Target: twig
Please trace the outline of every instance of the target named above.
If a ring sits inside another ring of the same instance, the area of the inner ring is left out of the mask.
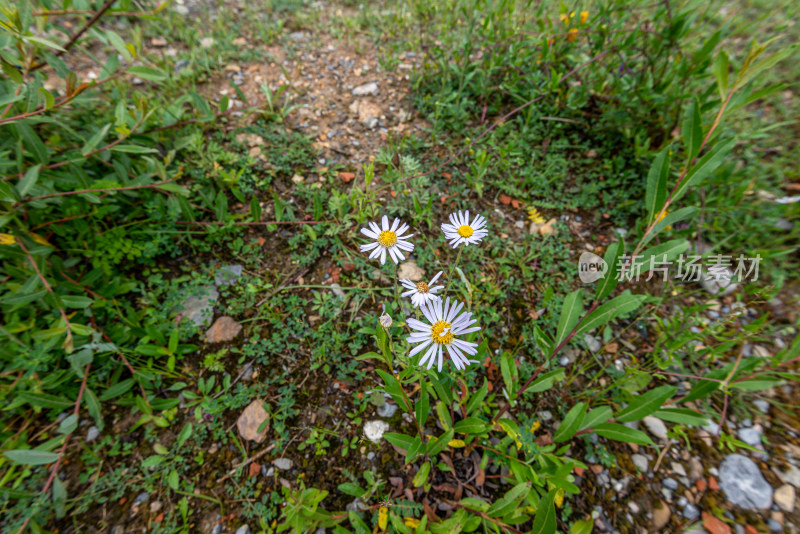
[[[251,222],[230,222],[208,221],[178,221],[174,224],[183,225],[217,226],[238,225],[248,226],[271,225],[317,224],[325,223],[329,221],[273,221]]]
[[[120,191],[136,190],[150,188],[155,188],[175,181],[178,178],[173,178],[173,179],[145,185],[137,186],[131,186],[112,188],[91,189],[56,193],[25,199],[17,203],[17,205],[48,198],[90,193],[102,193]]]
[[[49,283],[40,270],[34,259],[23,243],[21,239],[17,239],[17,243],[22,250],[26,255],[28,260],[33,267],[36,273],[45,286],[46,290],[54,296],[58,302],[58,300],[56,295]],[[66,332],[67,338],[64,344],[66,346],[72,346],[72,339],[71,326],[65,311],[62,307],[57,307],[65,323]]]
[[[43,495],[49,490],[53,482],[64,457],[68,445],[71,437],[74,431],[66,435],[57,459],[43,488],[40,493]],[[80,407],[83,395],[87,385],[88,373],[92,362],[86,364],[83,377],[77,399],[74,406],[73,413],[76,417],[79,413]],[[27,517],[17,532],[19,534],[23,532],[30,521],[31,517]]]
[[[55,55],[60,56],[67,52],[88,29],[97,22],[97,21],[117,0],[107,0],[105,4],[76,32],[62,48],[62,50],[57,51]],[[40,63],[30,68],[28,72],[37,70],[48,63]]]
[[[216,483],[220,483],[226,480],[232,476],[240,467],[244,467],[248,465],[254,461],[260,458],[271,451],[275,448],[275,442],[265,449],[253,456],[249,458],[240,464],[235,466],[225,475],[217,480]]]

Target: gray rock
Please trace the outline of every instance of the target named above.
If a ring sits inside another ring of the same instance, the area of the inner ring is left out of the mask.
[[[795,466],[789,463],[786,471],[780,471],[776,468],[773,469],[782,482],[787,483],[792,485],[796,488],[800,488],[800,470]]]
[[[765,414],[769,412],[769,409],[770,405],[768,401],[760,399],[753,401],[753,405]]]
[[[728,295],[738,290],[739,284],[733,281],[734,273],[730,268],[722,266],[712,266],[709,270],[710,272],[704,274],[701,280],[701,285],[705,290],[713,295]]]
[[[553,414],[549,410],[545,410],[537,413],[539,419],[543,422],[547,422],[553,419]]]
[[[364,433],[367,438],[374,443],[379,443],[382,439],[384,433],[390,429],[389,425],[385,422],[381,420],[372,420],[364,423]]]
[[[371,461],[376,457],[376,454],[372,451],[370,451],[367,455],[367,459]]]
[[[334,294],[337,297],[342,299],[346,298],[346,295],[340,284],[336,283],[334,283],[330,285],[331,290]]]
[[[198,327],[206,326],[210,323],[213,316],[214,305],[219,298],[219,294],[217,290],[214,286],[205,286],[197,290],[196,294],[188,296],[184,299],[182,304],[178,309],[182,317],[186,318]]]
[[[689,472],[688,477],[693,481],[703,478],[704,470],[703,465],[697,457],[692,457],[689,462]]]
[[[136,505],[140,505],[148,501],[150,496],[148,492],[142,492],[134,499],[133,504]]]
[[[211,534],[221,534],[222,532],[222,528],[223,528],[221,523],[217,523],[213,528],[211,532]]]
[[[566,356],[562,356],[559,360],[559,362],[560,366],[565,367],[570,364],[570,359]]]
[[[235,534],[250,534],[250,530],[248,525],[244,525],[240,527],[235,531]]]
[[[632,454],[631,459],[638,470],[643,473],[647,473],[649,470],[649,460],[644,455],[638,454]]]
[[[730,454],[724,460],[719,468],[720,486],[730,502],[743,508],[753,510],[759,509],[763,510],[767,509],[772,505],[773,495],[773,489],[766,480],[755,463],[745,456],[738,454]]]
[[[398,407],[396,404],[385,402],[384,404],[377,408],[377,416],[385,418],[391,418],[395,413]]]
[[[740,428],[737,432],[737,436],[744,442],[754,447],[761,445],[761,433],[755,426],[750,428]]]
[[[241,277],[243,270],[243,266],[238,264],[234,264],[232,265],[225,265],[219,268],[215,274],[215,285],[217,286],[230,285],[235,283],[239,277]]]
[[[272,461],[274,466],[280,470],[286,471],[291,469],[293,465],[292,459],[285,458],[277,458]]]
[[[289,34],[288,37],[291,40],[297,42],[302,42],[307,40],[309,35],[304,32],[300,31],[296,31]]]
[[[643,422],[651,434],[656,437],[663,440],[667,440],[667,428],[665,424],[659,419],[652,416],[648,416],[643,419]]]
[[[780,522],[775,519],[770,519],[768,522],[768,526],[771,532],[783,532],[783,527]]]
[[[684,508],[682,513],[685,518],[690,521],[697,519],[700,515],[700,511],[695,505],[691,504],[687,504]]]
[[[677,490],[678,486],[679,486],[677,481],[671,478],[667,478],[662,481],[663,486],[673,491]]]
[[[584,341],[589,349],[593,352],[598,352],[601,350],[602,346],[599,339],[587,333],[584,337]]]
[[[688,475],[687,474],[684,467],[680,464],[676,462],[671,462],[671,466],[672,472],[680,477],[684,477]]]
[[[86,441],[88,442],[92,442],[98,438],[100,434],[100,430],[95,426],[93,425],[88,429],[86,437]]]
[[[379,88],[377,82],[369,82],[369,83],[361,85],[357,87],[352,90],[352,94],[355,96],[377,96],[379,93]]]

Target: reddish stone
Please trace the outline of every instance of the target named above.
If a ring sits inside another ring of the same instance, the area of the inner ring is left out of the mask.
[[[730,534],[731,530],[730,526],[719,519],[712,515],[707,512],[703,512],[702,516],[703,520],[703,525],[706,530],[711,534]]]
[[[250,477],[254,477],[258,475],[259,474],[261,470],[261,466],[260,464],[256,462],[252,462],[249,467],[249,475]]]
[[[164,517],[164,512],[162,512],[158,514],[153,521],[155,523],[159,523],[163,521]]]
[[[518,209],[521,207],[521,203],[517,200],[516,199],[512,199],[512,207],[516,209]]]
[[[343,270],[346,272],[351,272],[355,270],[357,266],[353,263],[349,262],[345,262],[343,265]]]
[[[347,172],[339,172],[338,175],[341,180],[346,183],[350,182],[351,181],[355,178],[355,173]]]
[[[718,483],[714,477],[709,477],[708,484],[709,484],[709,488],[714,491],[718,491],[719,489]]]
[[[582,477],[583,477],[585,470],[582,468],[578,466],[574,466],[573,470],[577,476]]]
[[[704,492],[707,488],[708,484],[705,480],[701,479],[696,481],[696,485],[697,489],[701,492]]]
[[[504,205],[510,205],[512,201],[511,197],[503,193],[499,195],[499,201]]]
[[[750,525],[746,525],[745,528],[745,533],[748,534],[759,534],[757,529],[754,527]]]

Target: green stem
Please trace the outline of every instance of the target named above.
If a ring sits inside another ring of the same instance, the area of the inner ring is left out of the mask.
[[[448,274],[448,283],[445,290],[445,294],[448,292],[453,278],[453,274],[460,260],[462,254],[463,248],[467,245],[461,245],[458,252],[456,259]]]

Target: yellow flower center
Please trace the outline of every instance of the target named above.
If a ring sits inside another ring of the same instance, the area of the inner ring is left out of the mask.
[[[378,237],[378,242],[382,247],[387,248],[394,246],[397,242],[397,236],[395,232],[389,230],[385,230],[380,233]]]
[[[452,341],[454,337],[451,331],[451,324],[443,320],[439,320],[434,323],[432,327],[432,338],[433,342],[442,345],[449,345]]]
[[[463,225],[458,228],[457,233],[462,237],[467,238],[473,235],[474,231],[472,227],[468,225]]]
[[[421,293],[428,293],[429,291],[429,286],[424,282],[419,282],[416,286],[418,292]]]

